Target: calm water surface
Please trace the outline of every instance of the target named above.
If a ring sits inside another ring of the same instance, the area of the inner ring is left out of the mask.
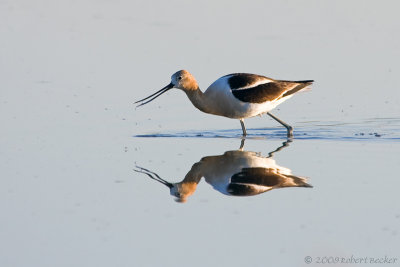
[[[0,35],[2,48],[0,54],[0,266],[322,266],[318,259],[385,258],[398,259],[395,263],[373,266],[399,266],[400,228],[399,187],[400,153],[400,62],[400,26],[398,1],[275,1],[185,1],[12,1],[0,1]],[[220,76],[235,72],[257,73],[279,79],[315,79],[313,90],[296,96],[279,106],[273,113],[296,128],[294,141],[286,143],[285,130],[267,116],[245,120],[249,135],[241,150],[240,125],[238,121],[204,114],[194,109],[181,91],[172,90],[148,105],[135,109],[134,102],[169,84],[170,75],[180,69],[187,69],[195,76],[203,90]],[[372,266],[368,264],[336,264],[332,266]]]

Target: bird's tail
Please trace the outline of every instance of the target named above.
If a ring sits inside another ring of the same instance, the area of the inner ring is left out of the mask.
[[[285,97],[293,94],[299,92],[303,92],[311,90],[311,89],[309,86],[315,81],[313,80],[303,80],[301,81],[292,81],[292,83],[297,83],[298,85],[292,89],[286,92],[282,97]]]
[[[303,80],[301,81],[293,81],[296,83],[307,84],[305,83],[310,84],[311,84],[315,81],[313,80]]]

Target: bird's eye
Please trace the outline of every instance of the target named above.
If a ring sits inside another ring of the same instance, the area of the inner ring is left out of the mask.
[[[180,76],[179,75],[178,80],[181,80],[182,78],[182,76]]]

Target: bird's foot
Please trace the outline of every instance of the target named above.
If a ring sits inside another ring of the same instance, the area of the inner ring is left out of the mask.
[[[293,127],[292,127],[288,125],[286,128],[287,130],[287,137],[288,139],[292,139],[293,137]]]

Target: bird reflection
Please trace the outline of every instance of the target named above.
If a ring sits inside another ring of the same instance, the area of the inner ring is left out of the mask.
[[[148,175],[151,179],[155,180],[165,185],[170,188],[170,194],[176,197],[177,202],[186,202],[188,198],[194,193],[202,177],[216,190],[226,195],[237,196],[251,196],[263,193],[274,189],[290,187],[313,187],[307,181],[306,177],[292,175],[290,169],[277,165],[275,160],[272,158],[273,154],[288,146],[290,142],[289,140],[267,155],[269,157],[263,157],[259,153],[243,150],[243,142],[239,150],[231,151],[226,151],[223,155],[203,157],[199,162],[195,163],[182,181],[177,183],[171,183],[163,179],[156,173],[147,169],[137,166],[134,171]]]

